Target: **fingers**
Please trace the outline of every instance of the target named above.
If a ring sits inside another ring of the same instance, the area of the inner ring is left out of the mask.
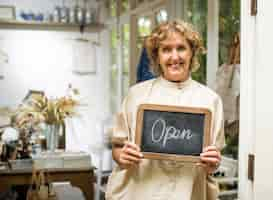
[[[124,145],[124,147],[131,148],[137,151],[140,151],[140,148],[135,144],[131,142],[127,141],[126,141]]]
[[[204,163],[206,163],[210,165],[215,165],[213,166],[218,165],[219,161],[219,159],[218,158],[210,157],[201,157],[201,161]]]
[[[203,152],[212,151],[218,151],[217,147],[215,146],[208,146],[204,148]]]
[[[208,152],[204,152],[200,154],[202,160],[203,159],[206,159],[209,158],[207,159],[214,158],[218,160],[222,159],[221,158],[220,152],[216,151],[210,151]]]
[[[200,155],[201,162],[201,166],[205,168],[209,174],[216,170],[219,165],[220,165],[221,159],[221,154],[219,150],[214,146],[207,146]]]
[[[136,144],[126,141],[121,151],[119,158],[120,164],[124,166],[122,167],[128,168],[139,163],[143,157],[142,152],[141,154],[140,149]]]
[[[208,148],[207,146],[201,154],[200,153],[201,159],[208,159],[208,160],[213,162],[216,159],[220,162],[221,158],[221,154],[219,150],[214,146],[208,146]],[[215,159],[211,159],[211,158],[215,158]]]
[[[139,163],[141,159],[137,157],[131,156],[126,154],[122,154],[120,157],[120,161],[124,164],[130,164]]]
[[[135,144],[127,141],[124,146],[123,149],[124,152],[133,156],[139,157],[139,158],[143,157],[142,153],[140,152],[140,148]]]
[[[143,157],[141,153],[137,150],[133,149],[129,147],[124,147],[123,152],[128,155],[130,155],[134,157],[141,158]]]

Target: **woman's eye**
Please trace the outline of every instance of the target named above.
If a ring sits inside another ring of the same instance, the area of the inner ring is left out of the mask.
[[[177,49],[177,51],[184,51],[186,48],[183,46],[179,46]]]
[[[166,53],[171,51],[171,48],[167,47],[163,47],[165,48],[162,48],[162,52]]]

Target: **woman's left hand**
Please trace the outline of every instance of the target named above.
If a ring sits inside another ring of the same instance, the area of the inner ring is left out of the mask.
[[[207,146],[200,155],[201,163],[202,166],[204,167],[208,174],[210,174],[214,172],[219,166],[221,161],[221,154],[219,150],[214,146]]]

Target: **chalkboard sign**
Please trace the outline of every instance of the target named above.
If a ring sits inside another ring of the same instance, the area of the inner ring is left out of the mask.
[[[208,109],[202,108],[158,105],[152,104],[143,104],[139,106],[137,116],[136,139],[136,144],[139,145],[144,158],[157,159],[178,160],[192,162],[199,162],[199,156],[205,146],[208,146],[210,139],[210,133],[211,113]]]

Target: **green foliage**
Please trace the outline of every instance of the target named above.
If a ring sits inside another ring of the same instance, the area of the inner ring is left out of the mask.
[[[125,12],[129,10],[129,0],[122,0],[121,4],[122,10],[122,12]]]
[[[231,155],[233,159],[238,159],[238,149],[239,143],[238,134],[234,134],[230,135],[231,134],[226,134],[226,147],[223,149],[222,154],[227,155]]]
[[[199,59],[200,63],[200,69],[199,67],[198,71],[192,73],[192,78],[197,81],[201,83],[206,84],[206,55],[204,55]]]
[[[221,64],[228,61],[229,53],[229,47],[234,34],[240,31],[240,0],[220,0],[219,3],[219,54],[219,63]],[[206,46],[207,40],[207,1],[193,0],[187,0],[187,9],[185,19],[194,25],[196,29],[200,32]],[[223,151],[223,154],[228,155],[232,155],[233,159],[238,159],[238,134],[230,133],[226,132],[226,146]],[[193,79],[205,84],[206,82],[206,55],[200,56],[200,67],[198,71],[192,74]]]
[[[207,1],[192,0],[188,0],[187,2],[188,6],[187,4],[188,9],[186,15],[186,19],[188,22],[193,24],[195,28],[201,35],[202,36],[204,45],[206,45],[207,39]],[[192,73],[192,78],[195,80],[204,84],[206,84],[206,55],[202,55],[199,59],[200,65],[200,67],[198,71]]]
[[[234,34],[240,30],[240,0],[220,0],[219,3],[220,7],[219,14],[219,63],[222,64],[228,60],[228,51],[231,40]],[[207,1],[193,0],[188,0],[187,5],[186,20],[193,24],[196,29],[200,32],[203,38],[204,44],[205,46],[207,42]],[[200,59],[200,69],[196,72],[192,74],[193,79],[205,84],[206,82],[206,55],[202,55]]]
[[[236,0],[226,1],[222,0],[221,2],[220,0],[219,22],[219,63],[221,64],[227,62],[228,59],[229,47],[234,34],[240,31],[240,1]]]
[[[228,61],[230,44],[234,35],[240,31],[240,1],[238,0],[228,0],[230,1],[220,0],[219,21],[219,64],[225,63]],[[223,154],[228,155],[232,155],[233,158],[236,159],[238,158],[238,148],[239,134],[234,134],[236,133],[229,132],[229,130],[225,129],[226,141],[226,146],[223,151]]]
[[[110,0],[110,9],[111,17],[116,17],[117,15],[116,10],[117,12],[117,1],[115,0]]]

